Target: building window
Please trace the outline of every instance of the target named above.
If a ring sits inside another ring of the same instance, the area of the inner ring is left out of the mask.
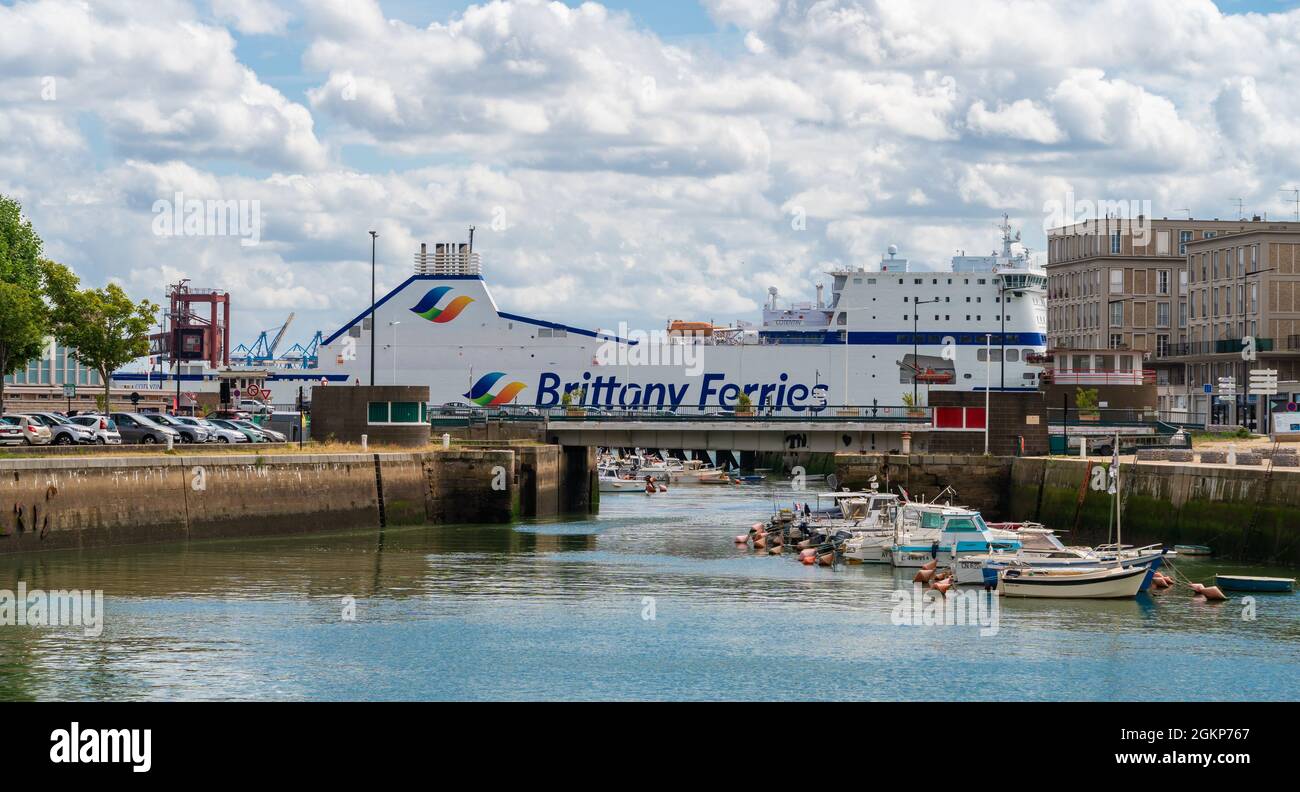
[[[1123,347],[1123,334],[1113,333],[1110,336],[1109,347],[1113,349],[1119,349]]]
[[[1169,294],[1169,285],[1170,272],[1167,270],[1157,270],[1157,294],[1164,295]]]
[[[1113,254],[1119,254],[1121,251],[1121,232],[1117,230],[1111,233],[1110,252]]]
[[[1166,334],[1158,334],[1156,337],[1156,352],[1158,357],[1163,357],[1167,355],[1169,346],[1169,336]]]
[[[1123,302],[1116,301],[1109,303],[1109,325],[1112,327],[1123,327]]]
[[[1193,236],[1193,231],[1179,231],[1179,255],[1186,255],[1186,244],[1192,240]]]
[[[1158,302],[1157,305],[1156,327],[1168,327],[1170,323],[1170,304],[1167,302]]]
[[[1123,270],[1119,269],[1111,269],[1109,272],[1109,289],[1110,293],[1115,294],[1123,293]]]
[[[369,402],[368,407],[368,423],[388,423],[390,414],[388,402]]]

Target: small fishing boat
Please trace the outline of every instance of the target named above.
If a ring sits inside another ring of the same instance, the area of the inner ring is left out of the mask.
[[[1180,556],[1208,556],[1212,555],[1212,549],[1206,545],[1183,544],[1178,544],[1174,546],[1174,551]]]
[[[1001,595],[1010,597],[1110,599],[1135,597],[1148,571],[1145,567],[1114,567],[1074,568],[1009,567],[999,572],[998,590]]]
[[[1218,574],[1215,578],[1215,583],[1220,589],[1234,591],[1270,593],[1277,592],[1282,593],[1294,591],[1295,579],[1287,578],[1223,575]]]

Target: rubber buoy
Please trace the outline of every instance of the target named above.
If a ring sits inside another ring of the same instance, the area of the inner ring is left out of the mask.
[[[826,566],[832,566],[834,561],[834,553],[827,553],[817,556],[816,555],[816,560],[819,565]]]
[[[815,563],[815,558],[811,555],[801,555],[800,560],[805,565],[811,565]]]
[[[942,594],[945,594],[952,585],[952,580],[942,580],[940,581],[933,582],[929,585],[931,589],[938,591]]]
[[[932,560],[921,567],[921,569],[926,570],[934,570],[937,568],[938,564],[937,560]]]
[[[761,523],[754,523],[750,528],[755,531],[759,531],[764,529],[764,525]]]
[[[1198,593],[1202,593],[1205,588],[1204,584],[1196,583],[1194,582],[1189,584],[1189,587]]]
[[[914,577],[913,582],[928,583],[933,577],[935,572],[934,569],[922,567],[918,571]]]
[[[737,544],[748,544],[748,535],[738,535],[734,537],[734,542]]]
[[[938,572],[934,577],[934,581],[941,581],[947,579],[952,575],[951,570],[945,569]]]
[[[778,544],[771,547],[767,551],[769,555],[778,555],[782,554],[783,550],[782,546]]]
[[[816,550],[812,548],[802,549],[799,556],[802,558],[815,556]]]
[[[1208,586],[1202,588],[1200,592],[1208,601],[1224,601],[1228,599],[1226,595],[1216,586]]]
[[[755,539],[754,544],[755,549],[763,549],[767,547],[767,543],[764,537],[760,537]]]

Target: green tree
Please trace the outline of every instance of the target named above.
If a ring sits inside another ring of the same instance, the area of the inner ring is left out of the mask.
[[[37,292],[26,287],[0,280],[0,413],[4,408],[4,377],[12,374],[40,355],[48,327],[48,319],[45,305]]]
[[[149,353],[148,337],[158,306],[145,300],[135,304],[118,285],[112,283],[101,289],[80,289],[78,278],[63,265],[45,260],[42,264],[45,275],[47,292],[52,304],[51,315],[54,336],[67,347],[74,358],[99,373],[104,386],[103,402],[105,411],[111,410],[110,377],[120,366]]]
[[[20,203],[0,194],[0,412],[4,407],[4,377],[14,373],[39,355],[49,326],[45,306],[40,296],[41,278],[40,256],[43,243],[23,214]]]

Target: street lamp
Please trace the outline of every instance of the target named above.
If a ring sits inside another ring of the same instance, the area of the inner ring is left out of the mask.
[[[914,305],[913,310],[913,332],[912,336],[914,349],[912,365],[913,371],[912,377],[913,389],[913,406],[919,406],[919,399],[918,382],[917,378],[919,371],[919,351],[917,335],[918,331],[917,320],[918,322],[919,313],[917,306],[925,304],[937,303],[941,301],[936,298],[932,300],[913,300]]]
[[[984,436],[984,455],[989,455],[989,430],[990,408],[991,372],[991,334],[986,334],[986,361],[985,414],[984,419],[985,423]]]
[[[397,378],[397,325],[401,324],[400,320],[389,321],[389,326],[393,328],[392,358],[393,364],[393,384],[398,385]]]
[[[375,357],[376,353],[375,338],[375,305],[376,297],[375,282],[376,240],[378,235],[376,231],[372,230],[368,232],[372,238],[372,300],[370,310],[371,329],[370,336],[371,343],[370,356],[370,387],[375,385]]]

